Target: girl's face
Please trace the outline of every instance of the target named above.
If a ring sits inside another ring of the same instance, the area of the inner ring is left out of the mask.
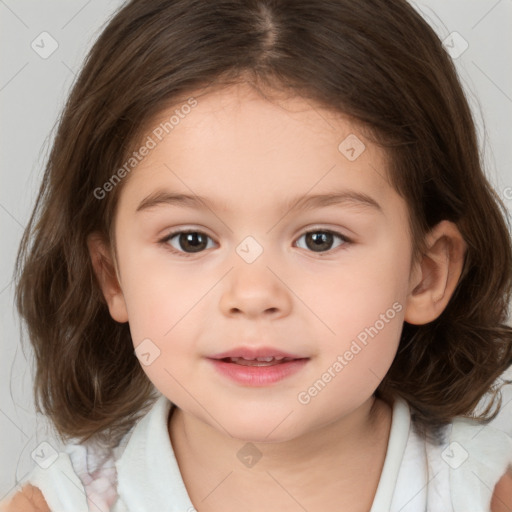
[[[120,197],[115,224],[121,294],[110,306],[111,315],[119,322],[129,321],[133,342],[144,370],[157,388],[186,413],[235,438],[256,441],[284,441],[329,424],[370,403],[372,395],[392,363],[399,342],[408,296],[418,281],[411,267],[411,244],[406,203],[387,182],[385,154],[345,119],[299,98],[270,103],[244,84],[200,97],[194,107],[173,107],[158,118],[142,140],[139,165],[130,173]],[[286,356],[291,359],[254,362],[235,358]]]

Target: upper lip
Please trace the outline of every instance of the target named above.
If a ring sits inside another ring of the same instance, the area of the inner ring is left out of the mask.
[[[220,359],[240,357],[246,359],[253,359],[267,357],[278,357],[294,359],[303,359],[306,357],[298,355],[284,352],[275,348],[262,346],[264,347],[238,347],[222,353],[216,354],[210,357],[212,359]]]

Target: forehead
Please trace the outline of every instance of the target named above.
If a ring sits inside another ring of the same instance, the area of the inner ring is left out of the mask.
[[[190,104],[186,98],[161,112],[146,125],[141,145],[151,137],[154,146],[130,174],[121,200],[134,211],[142,198],[160,188],[183,194],[203,196],[238,210],[244,207],[269,209],[272,204],[282,203],[283,197],[294,197],[298,195],[317,194],[346,189],[366,194],[385,204],[398,198],[389,184],[387,176],[387,157],[383,150],[368,141],[359,126],[341,114],[318,106],[306,99],[295,97],[264,98],[247,84],[239,84],[196,96],[194,107],[179,108]]]

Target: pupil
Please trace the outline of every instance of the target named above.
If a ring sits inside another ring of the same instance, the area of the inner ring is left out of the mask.
[[[318,232],[316,233],[311,233],[307,235],[306,242],[309,248],[314,249],[312,250],[319,249],[329,249],[332,242],[331,240],[332,234],[324,232]],[[307,242],[311,240],[314,242],[311,247]]]
[[[206,245],[205,241],[197,241],[203,236],[199,233],[185,233],[180,236],[180,244],[183,249],[187,250],[187,244],[192,250],[188,252],[198,252],[204,249]]]

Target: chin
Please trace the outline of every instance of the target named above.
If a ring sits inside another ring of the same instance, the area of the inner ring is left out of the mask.
[[[307,426],[302,422],[297,423],[297,418],[293,418],[294,414],[290,414],[291,410],[283,413],[283,409],[277,412],[264,412],[261,409],[253,414],[246,414],[242,412],[237,416],[223,417],[218,419],[231,436],[244,442],[259,443],[278,443],[290,441],[305,433],[303,429]],[[217,428],[219,425],[212,425]]]

